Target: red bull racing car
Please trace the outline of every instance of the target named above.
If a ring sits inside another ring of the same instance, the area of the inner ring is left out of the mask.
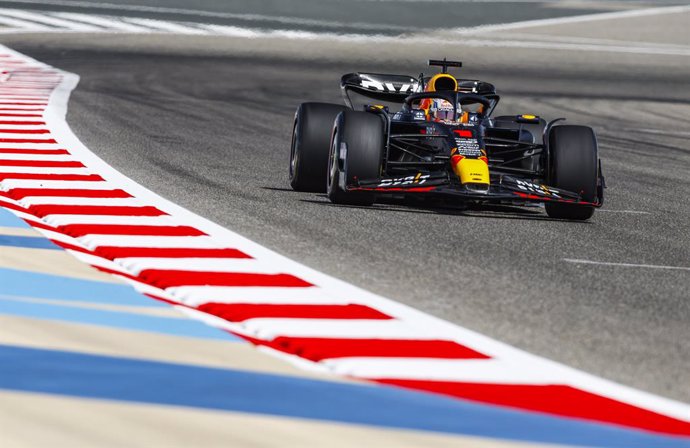
[[[323,103],[303,103],[297,109],[293,129],[289,175],[292,188],[298,191],[325,192],[335,204],[371,205],[382,196],[433,197],[455,204],[488,203],[523,205],[529,202],[544,203],[548,217],[586,221],[603,202],[604,183],[595,134],[590,127],[562,124],[562,118],[548,122],[535,115],[491,116],[500,99],[492,83],[459,79],[448,73],[449,67],[461,67],[461,62],[429,60],[429,66],[441,66],[441,73],[417,78],[401,75],[350,73],[341,78],[341,88],[347,106]]]

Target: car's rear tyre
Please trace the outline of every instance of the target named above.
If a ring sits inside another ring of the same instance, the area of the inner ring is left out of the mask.
[[[550,166],[547,183],[551,186],[580,194],[583,201],[595,202],[597,198],[598,172],[598,151],[596,138],[592,129],[584,126],[562,125],[552,128],[549,134],[549,146]],[[549,217],[560,219],[579,220],[586,220],[592,217],[594,210],[594,206],[588,206],[547,202],[544,206]]]
[[[329,161],[329,174],[326,186],[328,197],[333,203],[340,204],[369,206],[373,204],[375,197],[374,193],[355,191],[345,191],[344,186],[353,184],[357,180],[364,180],[379,179],[381,172],[381,164],[384,147],[384,134],[383,123],[380,117],[369,113],[347,110],[338,115],[333,128]]]
[[[297,108],[293,127],[289,175],[291,187],[296,191],[325,192],[325,188],[328,171],[328,162],[331,133],[335,119],[341,111],[348,110],[345,106],[323,103],[303,103]]]

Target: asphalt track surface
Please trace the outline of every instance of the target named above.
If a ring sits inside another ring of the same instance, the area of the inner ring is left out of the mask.
[[[28,0],[6,1],[2,0],[0,6],[29,10],[74,12],[151,18],[161,20],[200,22],[245,27],[258,27],[270,29],[292,29],[349,33],[397,34],[451,27],[465,27],[487,24],[570,16],[648,5],[656,6],[683,4],[682,0],[645,1],[641,0],[613,1],[608,2],[548,0],[541,1],[515,0],[502,1],[484,0],[296,0],[285,1],[265,0],[199,0],[192,2],[185,0],[115,0],[109,1],[87,0]]]
[[[38,36],[3,37],[3,43],[45,62],[80,75],[82,80],[71,100],[68,121],[81,140],[114,167],[163,196],[306,265],[537,354],[628,385],[682,401],[689,401],[690,270],[569,263],[566,259],[690,268],[690,143],[690,77],[686,59],[591,52],[490,49],[414,45],[385,47],[381,44],[265,41],[223,38],[112,36]],[[541,209],[500,207],[471,210],[423,208],[390,203],[367,208],[334,206],[322,195],[291,192],[286,172],[294,108],[304,100],[340,102],[338,83],[340,74],[355,70],[418,74],[426,57],[460,56],[469,66],[463,75],[495,82],[503,97],[498,113],[537,113],[549,119],[567,115],[569,122],[594,126],[598,135],[608,188],[605,207],[587,224],[548,220]]]

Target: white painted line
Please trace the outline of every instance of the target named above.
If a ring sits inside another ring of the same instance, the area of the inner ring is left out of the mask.
[[[548,35],[548,42],[557,42],[573,44],[613,45],[614,46],[629,46],[631,41],[625,40],[592,38],[571,36],[564,36]],[[545,35],[541,34],[520,32],[514,33],[502,33],[495,35],[491,35],[491,39],[516,40],[539,41],[545,40]],[[635,46],[651,48],[659,48],[663,49],[667,48],[686,49],[689,45],[649,42],[635,42]]]
[[[5,166],[0,166],[0,173],[10,173],[33,174],[78,174],[82,175],[87,174],[93,174],[85,168],[64,168],[42,167],[27,167]]]
[[[33,154],[11,153],[0,153],[0,163],[4,160],[12,160],[35,161],[70,161],[68,162],[79,161],[72,156],[68,154]],[[4,138],[4,133],[3,135],[0,130],[0,138]]]
[[[676,266],[659,265],[641,264],[625,263],[613,262],[604,262],[587,260],[579,259],[572,259],[564,258],[563,261],[570,263],[609,266],[623,267],[636,268],[657,269],[666,270],[673,270],[690,271],[690,267]]]
[[[12,102],[10,101],[18,102],[33,101],[47,103],[50,97],[45,95],[41,96],[33,94],[15,94],[9,95],[0,93],[0,99],[4,102]],[[5,68],[3,71],[5,76],[4,78],[0,78],[0,86],[7,85],[10,78],[16,76],[16,73],[9,69]]]
[[[354,303],[353,301],[336,295],[317,287],[293,288],[261,287],[217,287],[205,286],[195,287],[185,286],[166,289],[171,293],[190,306],[196,306],[206,303],[234,303],[279,304],[337,304]]]
[[[346,320],[326,319],[277,319],[252,319],[237,324],[246,331],[264,340],[271,340],[280,336],[301,337],[338,338],[371,339],[401,339],[432,340],[440,338],[447,338],[447,334],[440,329],[434,329],[428,328],[421,332],[416,328],[400,320],[358,320],[350,319]]]
[[[32,117],[33,114],[14,114],[11,116],[0,116],[0,120],[4,121],[23,122],[30,122],[43,121],[42,117]],[[18,124],[14,126],[30,126],[23,124]]]
[[[188,248],[214,248],[218,247],[218,241],[212,238],[203,236],[189,237],[161,236],[146,236],[98,235],[89,235],[81,238],[82,243],[92,248],[105,246],[124,247],[142,247],[165,248],[177,248],[181,247]]]
[[[28,149],[37,150],[46,149],[50,150],[57,149],[64,149],[59,145],[55,143],[16,143],[0,142],[0,149]]]
[[[577,23],[620,19],[684,13],[690,11],[690,5],[684,5],[680,6],[675,6],[648,8],[590,14],[544,19],[531,20],[516,22],[491,25],[485,25],[474,27],[458,28],[452,31],[457,34],[469,34],[520,29],[534,27],[559,25]]]
[[[638,214],[651,215],[652,213],[644,211],[630,210],[618,210],[602,209],[598,209],[597,212],[614,213],[634,214]]]
[[[183,25],[178,23],[140,18],[121,18],[125,22],[146,27],[154,31],[190,35],[198,34],[199,35],[204,35],[209,34],[207,30],[193,26],[192,24],[187,24]]]
[[[45,106],[37,105],[0,105],[0,111],[5,112],[12,111],[23,112],[27,112],[31,111],[32,112],[37,113],[41,112],[45,110]]]
[[[217,34],[234,37],[247,38],[260,38],[276,32],[277,31],[265,31],[249,28],[222,25],[206,24],[200,24],[199,26]]]
[[[44,76],[44,72],[40,71],[27,71],[26,67],[22,66],[14,66],[5,62],[1,66],[8,69],[11,75],[9,79],[4,82],[3,86],[6,90],[10,88],[16,89],[14,93],[25,93],[40,94],[56,87],[60,79],[59,77],[50,77]],[[23,89],[23,92],[18,92],[18,89]]]
[[[34,130],[44,130],[46,125],[26,124],[27,123],[38,122],[43,121],[39,118],[35,118],[34,120],[25,120],[21,122],[15,123],[11,125],[0,124],[0,133],[9,133],[13,131],[20,130],[27,130],[25,131]],[[2,120],[3,117],[0,117],[0,121],[12,121],[14,122],[19,120]],[[50,135],[48,134],[35,134],[38,135]]]
[[[10,190],[16,188],[35,188],[58,189],[64,188],[77,189],[106,190],[112,190],[112,185],[104,181],[74,181],[52,180],[15,179],[8,179],[3,181],[1,188],[5,190]],[[59,169],[53,169],[55,174],[60,174]]]
[[[52,226],[59,226],[73,224],[101,224],[124,225],[180,225],[180,222],[171,220],[169,216],[128,216],[106,215],[85,215],[56,214],[47,216],[43,219]]]
[[[17,201],[11,198],[2,196],[1,198],[0,196],[0,201],[6,202],[14,205],[20,207],[22,207],[22,205]],[[37,220],[36,216],[30,215],[33,220]],[[0,190],[2,187],[2,185],[0,185]]]
[[[39,106],[47,106],[48,98],[42,99],[38,99],[24,98],[20,99],[12,98],[4,98],[0,95],[0,104],[5,105],[13,105],[19,103],[30,105]],[[13,76],[17,76],[19,74],[11,69],[6,68],[5,71]],[[8,83],[10,79],[8,79],[3,82]],[[0,66],[4,64],[0,60]]]
[[[36,81],[31,79],[44,73],[43,71],[30,67],[10,63],[7,61],[0,61],[0,66],[3,70],[5,75],[2,79],[2,84],[0,84],[0,93],[13,93],[19,95],[44,95],[48,93],[48,89],[51,85],[55,87],[56,81],[60,78],[54,78],[52,81],[48,79],[43,79]]]
[[[10,76],[3,81],[1,88],[0,93],[7,93],[12,92],[16,94],[28,95],[44,95],[50,92],[50,89],[55,87],[59,83],[60,77],[53,78],[43,77],[45,72],[38,70],[29,70],[24,66],[16,66],[3,62],[1,65]],[[41,75],[41,80],[36,77]]]
[[[146,269],[185,270],[190,271],[223,272],[252,273],[259,273],[276,274],[282,272],[274,265],[263,263],[253,259],[204,258],[125,258],[118,261],[135,275]]]
[[[465,39],[457,43],[461,45],[476,47],[514,48],[531,49],[560,50],[602,52],[606,52],[628,54],[643,54],[663,56],[690,56],[690,46],[678,48],[679,47],[658,47],[652,48],[644,46],[632,45],[602,45],[572,44],[542,41],[513,41],[470,39]]]
[[[20,99],[22,100],[14,99],[6,99],[0,97],[0,105],[3,107],[13,106],[17,103],[21,103],[23,105],[31,105],[35,107],[40,106],[45,107],[48,100]]]
[[[139,207],[144,205],[134,198],[97,198],[83,197],[61,196],[28,196],[23,198],[19,201],[25,208],[34,205],[61,205],[116,206],[132,206]]]
[[[44,103],[48,103],[48,97],[38,97],[33,94],[19,95],[6,95],[0,95],[0,99],[3,103],[14,102],[23,103],[29,101],[34,101]],[[9,76],[12,80],[12,85],[14,85],[14,79],[18,75],[12,70],[4,67],[5,74]],[[7,79],[1,83],[0,82],[0,86],[7,85],[10,83]],[[1,62],[0,64],[0,68],[4,68]]]
[[[508,384],[552,384],[554,376],[558,372],[547,369],[532,369],[527,366],[512,364],[506,361],[495,359],[435,359],[413,358],[340,358],[321,361],[338,374],[364,378],[429,379],[427,380],[479,383]]]
[[[357,22],[345,22],[310,19],[305,18],[255,14],[232,13],[207,11],[178,8],[136,5],[125,5],[118,3],[110,3],[102,2],[96,3],[80,1],[56,0],[17,0],[12,3],[40,4],[61,6],[84,7],[91,9],[100,9],[143,12],[150,12],[168,14],[187,15],[193,17],[209,17],[214,18],[237,19],[245,21],[281,23],[291,25],[318,26],[332,28],[343,28],[356,27],[361,29],[382,30],[397,30],[403,32],[409,30],[410,27],[375,23]]]
[[[4,11],[0,10],[0,24],[25,30],[38,31],[42,31],[51,30],[51,28],[37,23],[19,19],[12,17],[8,17],[3,15]]]
[[[102,27],[107,30],[111,30],[134,33],[149,33],[152,31],[147,28],[131,24],[114,17],[97,16],[88,14],[58,12],[51,15],[70,20],[88,23]]]
[[[13,10],[3,9],[1,14],[8,16],[45,25],[49,25],[55,27],[62,28],[74,31],[87,32],[93,32],[102,31],[102,28],[58,18],[52,17],[44,13],[36,13],[20,10]]]

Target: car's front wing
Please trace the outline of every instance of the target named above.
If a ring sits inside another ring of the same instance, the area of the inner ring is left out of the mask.
[[[374,192],[378,194],[419,195],[455,197],[462,201],[502,203],[509,202],[517,203],[526,202],[556,202],[599,207],[603,204],[601,198],[595,202],[583,201],[580,194],[528,181],[505,175],[492,182],[487,191],[478,191],[469,189],[462,185],[451,183],[447,175],[441,173],[434,175],[418,175],[396,178],[386,178],[375,180],[363,180],[347,187],[347,191],[361,191]]]

